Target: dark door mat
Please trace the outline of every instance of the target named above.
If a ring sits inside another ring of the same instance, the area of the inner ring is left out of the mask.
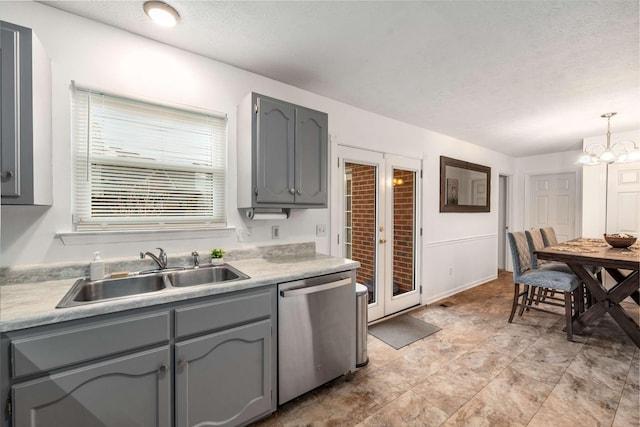
[[[382,322],[369,327],[368,332],[372,335],[388,344],[396,349],[399,349],[420,339],[430,335],[442,329],[406,314]]]

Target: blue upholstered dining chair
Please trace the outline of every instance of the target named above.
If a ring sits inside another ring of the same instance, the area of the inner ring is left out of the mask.
[[[509,321],[511,323],[518,307],[520,307],[519,316],[523,315],[525,308],[547,312],[552,312],[532,304],[532,295],[540,288],[556,291],[563,294],[562,303],[556,302],[556,298],[540,301],[541,304],[564,307],[565,313],[567,340],[572,341],[572,323],[574,312],[579,313],[583,296],[581,282],[574,274],[562,271],[544,268],[533,268],[531,253],[525,232],[513,232],[508,235],[513,261],[514,294]],[[520,292],[520,285],[525,288]]]
[[[539,230],[541,231],[543,242],[545,247],[550,246],[552,246],[558,244],[557,236],[553,227],[544,227]]]
[[[570,267],[566,263],[542,260],[538,260],[534,252],[548,246],[545,241],[542,233],[542,229],[532,229],[524,231],[525,233],[528,244],[533,269],[540,268],[561,271],[571,274],[573,273]],[[538,304],[546,298],[551,298],[562,301],[561,297],[556,299],[554,290],[543,288],[539,288],[532,291],[529,296],[531,302]]]
[[[538,260],[534,253],[534,251],[542,249],[548,245],[545,243],[541,229],[533,229],[525,231],[532,264],[532,268],[543,268],[555,270],[573,274],[573,273],[567,264],[561,262]]]

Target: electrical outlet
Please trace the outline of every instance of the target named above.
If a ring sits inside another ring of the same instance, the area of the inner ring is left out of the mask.
[[[240,228],[236,229],[236,232],[238,237],[238,241],[241,242],[247,242],[252,240],[252,231],[251,227],[246,227],[248,228]]]
[[[271,227],[271,233],[272,239],[280,239],[279,229],[279,225],[275,225]]]
[[[326,237],[327,233],[327,228],[326,224],[317,224],[316,227],[316,236],[319,237]]]

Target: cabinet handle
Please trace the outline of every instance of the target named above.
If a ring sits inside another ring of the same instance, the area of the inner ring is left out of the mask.
[[[181,359],[178,363],[178,367],[182,369],[184,369],[186,366],[187,365],[186,361],[182,360]]]
[[[294,188],[290,188],[289,190],[290,194],[295,194],[295,190]]]
[[[301,193],[303,192],[299,189],[295,191],[297,192],[296,193],[299,195],[303,194]]]
[[[167,370],[167,366],[166,364],[162,364],[159,368],[158,371],[161,373],[165,373]]]
[[[12,171],[8,170],[2,173],[2,178],[10,179],[13,178],[14,174]]]

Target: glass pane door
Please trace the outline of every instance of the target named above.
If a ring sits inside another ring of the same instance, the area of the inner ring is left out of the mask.
[[[420,304],[419,274],[420,270],[418,260],[420,235],[419,216],[420,175],[421,161],[397,156],[385,155],[385,165],[389,178],[389,186],[385,232],[387,254],[386,265],[387,276],[385,282],[389,284],[391,290],[386,294],[385,305],[385,316],[416,305]]]
[[[348,147],[339,147],[341,194],[339,213],[339,255],[361,262],[356,274],[356,281],[368,287],[369,315],[369,322],[420,303],[419,282],[419,205],[421,161]]]
[[[377,222],[377,185],[378,167],[374,165],[361,164],[353,162],[345,162],[345,199],[344,222],[345,226],[344,233],[344,256],[360,262],[361,266],[357,271],[356,281],[364,285],[368,288],[369,303],[376,303],[378,295],[376,266],[378,257],[376,236]]]
[[[416,180],[416,172],[414,171],[393,168],[393,207],[392,211],[393,219],[393,258],[392,262],[393,296],[416,290],[415,271],[416,218],[415,190]]]

